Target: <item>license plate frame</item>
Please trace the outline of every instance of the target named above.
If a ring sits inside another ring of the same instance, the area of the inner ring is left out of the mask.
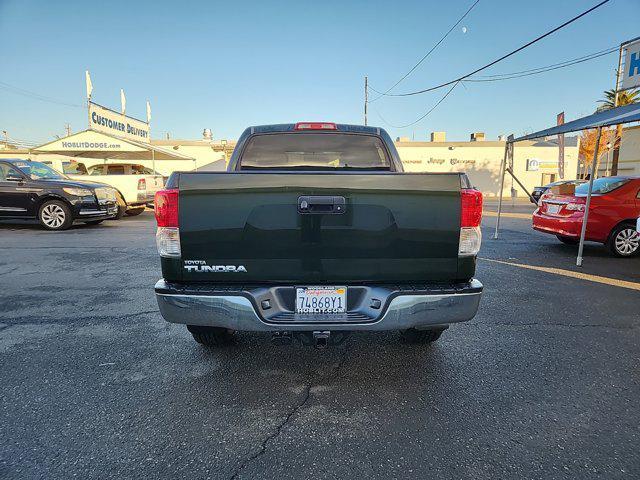
[[[296,286],[295,313],[302,315],[342,315],[347,313],[347,287],[343,286]]]
[[[547,204],[547,213],[553,215],[558,215],[560,211],[561,207],[561,205],[557,204]]]

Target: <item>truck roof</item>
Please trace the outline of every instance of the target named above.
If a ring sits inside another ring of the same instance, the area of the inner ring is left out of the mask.
[[[260,125],[248,127],[247,129],[251,134],[260,133],[294,132],[298,131],[302,133],[312,131],[315,133],[324,130],[296,130],[296,123],[288,123],[286,124],[278,124]],[[342,132],[365,133],[380,135],[381,131],[379,127],[366,126],[362,125],[344,124],[336,124],[336,130],[325,130],[328,132],[333,132],[337,131]],[[311,123],[328,123],[326,122],[308,122]]]

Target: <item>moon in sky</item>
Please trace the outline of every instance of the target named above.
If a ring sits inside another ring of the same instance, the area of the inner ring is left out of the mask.
[[[463,26],[462,29],[462,33],[465,34],[466,34],[468,30],[466,26]]]

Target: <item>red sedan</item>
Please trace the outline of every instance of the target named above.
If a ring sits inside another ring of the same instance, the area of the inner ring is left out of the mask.
[[[636,231],[636,223],[640,213],[640,177],[618,177],[605,177],[594,180],[585,240],[606,244],[615,256],[629,257],[639,252],[640,236]],[[550,192],[546,193],[541,197],[538,208],[533,215],[533,228],[539,231],[556,235],[562,243],[575,244],[579,242],[588,189],[588,182],[576,187],[574,195],[556,195]]]

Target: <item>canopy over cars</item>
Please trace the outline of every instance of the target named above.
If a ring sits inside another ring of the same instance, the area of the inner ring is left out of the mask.
[[[614,108],[596,113],[576,120],[516,138],[510,135],[506,146],[501,177],[500,199],[495,233],[494,238],[498,236],[502,203],[502,193],[504,182],[504,177],[508,156],[513,156],[513,146],[517,142],[589,129],[598,128],[598,133],[595,150],[597,153],[602,127],[640,121],[640,104],[632,104]],[[594,158],[591,169],[584,215],[579,244],[579,249],[576,264],[581,267],[584,241],[591,200],[596,163]]]

